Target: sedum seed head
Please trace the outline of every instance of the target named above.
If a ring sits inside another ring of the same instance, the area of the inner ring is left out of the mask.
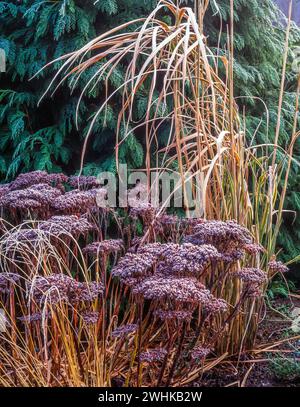
[[[68,184],[72,187],[76,189],[83,190],[95,188],[99,188],[99,182],[95,176],[70,176],[68,180]]]
[[[54,186],[57,186],[68,181],[68,177],[61,173],[48,174],[47,172],[43,171],[34,171],[28,173],[20,174],[14,181],[10,183],[10,189],[11,191],[15,190],[19,190],[31,187],[32,185],[39,184],[46,184]]]
[[[213,298],[208,289],[205,289],[204,285],[200,283],[195,279],[191,278],[165,278],[163,277],[153,276],[144,280],[133,288],[133,294],[142,295],[144,298],[149,300],[164,301],[168,300],[175,303],[181,303],[202,304],[204,305]]]
[[[30,291],[32,297],[36,303],[41,304],[48,302],[54,305],[63,302],[72,304],[76,304],[82,301],[92,301],[98,297],[98,296],[103,294],[104,288],[103,284],[99,282],[84,283],[76,281],[74,278],[63,274],[55,274],[43,277],[39,276],[32,282]]]
[[[266,282],[267,282],[267,277],[266,273],[262,270],[257,268],[244,268],[234,273],[234,274],[246,283],[253,283],[262,284]]]
[[[195,347],[191,353],[191,355],[192,359],[197,360],[202,360],[206,358],[212,351],[212,349],[208,347],[198,346],[196,347]]]
[[[125,337],[131,334],[136,332],[138,328],[138,325],[136,324],[127,324],[119,327],[114,330],[111,335],[112,335],[113,338],[120,337]]]
[[[153,349],[142,352],[141,351],[140,357],[140,361],[149,363],[162,362],[167,355],[168,351],[162,348],[156,348],[158,349]]]
[[[88,325],[93,325],[97,324],[97,323],[99,319],[100,314],[99,312],[91,311],[87,311],[81,314],[81,315],[84,322]]]
[[[118,263],[112,270],[112,276],[117,277],[125,284],[131,285],[150,274],[154,266],[156,259],[154,255],[148,254],[143,254],[127,253]]]
[[[70,234],[76,236],[81,235],[85,235],[89,232],[93,231],[97,228],[93,224],[88,221],[86,217],[82,216],[81,217],[74,215],[62,215],[60,216],[54,216],[50,218],[45,222],[40,223],[38,227],[41,231],[49,233],[52,236],[58,237]]]
[[[98,256],[100,254],[105,254],[107,255],[111,253],[116,253],[124,251],[124,244],[123,240],[119,239],[108,239],[110,240],[105,240],[101,242],[94,242],[86,246],[83,250],[83,252],[94,256]]]
[[[268,267],[270,271],[274,272],[285,273],[289,271],[289,268],[280,261],[272,260],[268,263]]]
[[[167,310],[159,309],[154,311],[153,315],[163,321],[173,321],[171,320],[178,321],[190,321],[192,318],[192,311],[186,310]]]

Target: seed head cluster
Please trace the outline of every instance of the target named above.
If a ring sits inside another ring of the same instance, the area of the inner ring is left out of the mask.
[[[127,253],[112,270],[112,277],[118,277],[121,281],[121,282],[128,285],[132,285],[136,283],[146,276],[150,275],[153,268],[155,264],[156,259],[154,255],[148,254],[143,254]]]
[[[266,282],[267,282],[267,276],[265,272],[264,271],[257,268],[243,268],[235,273],[237,277],[239,277],[243,282],[247,283],[251,283],[262,284]]]
[[[54,201],[60,197],[62,193],[60,189],[51,186],[47,184],[37,184],[25,189],[17,190],[13,190],[9,192],[2,196],[0,200],[0,206],[8,210],[20,210],[37,209],[41,208],[46,209],[50,209]]]
[[[99,187],[96,177],[68,177],[62,174],[49,174],[44,171],[36,171],[28,173],[22,174],[17,177],[15,181],[0,187],[0,207],[11,213],[15,213],[16,210],[25,219],[28,215],[28,210],[40,219],[47,219],[54,215],[73,215],[84,214],[88,212],[99,212],[98,201],[99,195],[101,199],[108,193],[105,189]],[[65,186],[63,186],[68,184],[75,189],[65,192]]]
[[[97,323],[99,319],[100,313],[95,311],[87,311],[81,314],[81,315],[84,322],[88,325],[93,325],[97,324]]]
[[[209,290],[205,289],[204,285],[200,283],[195,279],[191,278],[168,278],[153,276],[146,279],[138,285],[133,288],[133,293],[141,295],[146,299],[160,301],[164,301],[168,300],[177,303],[205,304],[211,301],[212,297]]]
[[[162,348],[156,348],[158,349],[153,349],[146,351],[142,352],[140,355],[140,361],[149,363],[162,362],[165,358],[167,355],[167,350],[166,350]]]
[[[83,190],[97,188],[99,188],[99,182],[95,176],[70,176],[68,180],[68,184],[72,187],[76,189]]]
[[[157,266],[157,273],[162,275],[177,276],[198,276],[211,261],[219,259],[219,253],[213,246],[209,245],[196,246],[190,243],[184,243],[183,245],[169,244],[163,245],[163,249],[162,253],[163,257],[163,261]]]
[[[20,277],[19,275],[14,273],[13,273],[4,272],[0,273],[0,294],[8,293],[9,291],[9,286],[11,285],[15,285],[20,281]]]
[[[67,215],[63,215],[59,216],[53,216],[48,220],[39,224],[38,229],[46,233],[49,233],[50,236],[59,237],[65,235],[72,235],[74,236],[85,235],[89,232],[93,231],[96,229],[95,225],[90,222],[85,216]]]
[[[268,266],[269,270],[275,273],[285,273],[289,271],[289,268],[284,264],[280,261],[272,260],[268,263]]]
[[[136,332],[138,328],[138,325],[136,324],[127,324],[116,328],[116,329],[112,331],[112,334],[111,334],[113,338],[122,337],[124,338],[125,337],[131,334]]]
[[[235,221],[218,221],[212,220],[200,223],[194,226],[192,234],[184,238],[184,241],[197,245],[210,244],[214,246],[218,250],[221,255],[220,260],[229,263],[234,262],[242,258],[244,255],[245,250],[257,253],[260,249],[259,245],[253,245],[253,239],[248,229],[240,225]]]
[[[200,360],[200,361],[206,358],[212,351],[212,349],[208,347],[207,347],[198,346],[194,348],[191,354],[192,359],[196,360]]]
[[[94,242],[86,246],[83,250],[83,252],[94,256],[103,255],[107,255],[111,253],[118,253],[124,251],[124,244],[123,240],[119,239],[110,239],[100,242]]]
[[[154,316],[163,321],[191,321],[193,312],[188,310],[169,310],[159,309],[154,311]]]
[[[55,274],[43,277],[39,276],[31,283],[30,291],[32,299],[39,305],[46,303],[46,302],[55,305],[61,302],[72,304],[76,304],[82,301],[92,301],[103,294],[104,288],[103,284],[99,282],[89,282],[91,283],[80,282],[69,276],[62,274]]]
[[[33,185],[40,184],[46,184],[54,186],[58,186],[63,184],[67,182],[68,177],[63,174],[59,173],[49,174],[44,171],[35,171],[27,173],[21,174],[13,181],[9,185],[10,191],[16,190],[27,189]]]

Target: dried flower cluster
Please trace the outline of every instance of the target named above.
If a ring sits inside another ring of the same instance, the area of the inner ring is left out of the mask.
[[[112,270],[112,277],[118,277],[124,284],[133,285],[142,278],[150,274],[155,263],[155,256],[151,255],[127,253]]]
[[[146,299],[158,301],[168,301],[176,303],[174,304],[187,303],[197,305],[201,305],[204,307],[211,302],[213,298],[210,292],[200,283],[196,279],[190,278],[168,278],[153,276],[146,279],[138,285],[133,288],[133,294],[141,295]]]
[[[211,348],[201,347],[203,346],[199,346],[194,348],[191,354],[192,358],[196,360],[202,360],[206,358],[212,351],[212,349]]]
[[[67,182],[68,177],[61,173],[49,174],[44,171],[35,171],[27,173],[21,174],[13,181],[9,185],[10,191],[25,189],[37,184],[46,184],[54,186],[58,186],[63,184]]]
[[[19,223],[19,218],[16,218],[17,215],[24,219],[28,216],[28,211],[39,219],[46,219],[54,215],[73,215],[84,214],[88,212],[99,212],[98,200],[102,201],[108,192],[103,188],[99,188],[96,177],[70,177],[70,179],[62,174],[48,174],[43,171],[35,171],[28,173],[19,175],[17,179],[11,183],[0,187],[0,208],[2,208],[12,215]],[[67,182],[76,189],[66,192],[64,186]]]
[[[190,321],[192,318],[192,311],[186,310],[170,310],[158,309],[152,314],[158,318],[163,321],[173,320],[180,321]]]
[[[255,268],[243,268],[235,273],[237,277],[238,277],[243,281],[246,283],[251,283],[262,284],[267,281],[267,276],[265,272],[259,269]]]
[[[284,264],[280,261],[272,260],[268,263],[268,267],[271,272],[276,273],[285,273],[289,271],[289,268]]]
[[[20,276],[18,274],[12,273],[3,272],[1,273],[0,274],[0,294],[8,293],[9,291],[9,286],[17,284],[20,280]]]
[[[103,255],[107,255],[111,253],[118,253],[124,251],[124,244],[123,240],[119,239],[109,239],[101,242],[94,242],[88,245],[83,249],[83,253],[86,253],[95,256]]]
[[[184,243],[183,245],[171,244],[162,245],[163,252],[162,250],[163,261],[157,266],[157,273],[162,275],[177,276],[198,276],[211,261],[219,259],[219,253],[212,245],[205,245],[199,246],[188,243]]]
[[[220,258],[223,262],[233,262],[243,258],[245,252],[252,254],[258,253],[262,250],[261,246],[253,243],[253,239],[249,230],[241,226],[235,221],[227,221],[225,222],[212,220],[208,221],[202,222],[193,227],[193,233],[185,238],[184,241],[192,243],[196,245],[211,244],[218,250],[221,255]]]
[[[166,356],[168,351],[162,348],[157,348],[159,349],[153,349],[146,351],[142,352],[140,355],[140,359],[142,362],[153,363],[158,362],[162,362]]]
[[[102,295],[104,290],[103,284],[99,282],[82,283],[69,276],[62,274],[53,275],[42,277],[37,277],[33,281],[29,289],[31,297],[38,305],[49,303],[53,305],[63,302],[70,304],[76,304],[82,301],[92,301]]]
[[[45,210],[49,210],[51,208],[52,204],[62,193],[60,189],[51,186],[47,184],[36,184],[28,188],[19,190],[13,190],[9,192],[2,196],[0,200],[0,206],[8,210],[24,210],[33,209],[37,210],[41,208]]]
[[[97,188],[99,188],[99,182],[95,176],[70,176],[68,180],[68,184],[72,187],[76,189],[82,190]]]
[[[38,229],[44,232],[49,234],[51,236],[59,237],[63,235],[74,235],[72,236],[86,235],[87,233],[95,230],[96,226],[89,221],[85,216],[67,215],[63,215],[61,216],[53,216],[48,220],[39,224]]]
[[[97,207],[96,197],[99,190],[93,189],[87,191],[73,190],[66,193],[62,195],[54,201],[52,205],[55,211],[62,213],[77,214],[95,210]]]
[[[128,336],[128,335],[136,332],[138,328],[138,325],[136,324],[127,324],[122,326],[121,326],[112,331],[112,336],[113,338],[120,337],[124,337]]]
[[[97,323],[99,319],[100,313],[95,311],[87,311],[81,314],[81,315],[84,322],[88,325],[93,325],[97,324]]]
[[[84,216],[80,217],[75,215],[64,215],[62,216],[54,216],[45,221],[37,223],[35,228],[28,228],[13,230],[5,235],[2,241],[2,246],[7,255],[14,257],[18,249],[26,247],[28,251],[34,252],[44,245],[45,248],[45,242],[50,242],[54,246],[61,246],[61,239],[70,241],[71,237],[78,238],[81,236],[87,236],[89,232],[97,230],[95,224],[93,224]]]

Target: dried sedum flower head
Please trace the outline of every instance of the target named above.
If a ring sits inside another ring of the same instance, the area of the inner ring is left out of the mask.
[[[224,221],[219,221],[211,220],[199,224],[194,228],[195,232],[195,236],[198,238],[199,244],[211,244],[217,247],[219,245],[225,244],[229,244],[229,242],[239,243],[241,245],[249,244],[252,243],[252,237],[248,229],[240,225],[235,221],[232,220],[223,222]]]
[[[99,188],[99,182],[95,176],[70,176],[68,180],[68,184],[74,188],[77,189],[82,190],[94,188]]]
[[[257,268],[244,268],[234,273],[234,274],[246,283],[251,283],[262,284],[266,282],[267,282],[267,277],[266,273],[262,270]]]
[[[20,277],[18,274],[6,272],[1,272],[0,275],[0,293],[4,294],[5,293],[9,293],[9,286],[11,285],[15,285],[20,281]]]
[[[126,256],[122,257],[116,266],[112,270],[112,276],[120,278],[121,282],[125,284],[131,285],[138,281],[141,277],[145,277],[150,274],[154,266],[156,258],[150,254],[145,254],[126,253]]]
[[[269,270],[275,273],[285,273],[289,271],[289,268],[284,264],[280,261],[272,260],[268,263],[268,266]]]
[[[79,289],[79,297],[75,295],[74,299],[71,298],[71,302],[75,303],[79,301],[77,300],[84,301],[93,301],[98,298],[98,297],[103,295],[104,291],[104,285],[100,282],[92,281],[94,282],[86,283],[78,283]]]
[[[73,278],[63,274],[56,274],[45,277],[39,276],[34,279],[31,284],[30,290],[32,299],[39,304],[43,304],[47,301],[53,304],[56,304],[60,302],[68,302],[69,298],[68,293],[73,290],[77,288],[77,281],[73,279]]]
[[[39,305],[48,302],[54,305],[58,303],[63,302],[74,304],[84,301],[92,301],[104,292],[104,288],[103,284],[98,282],[84,283],[76,281],[74,278],[63,274],[55,274],[43,277],[39,276],[32,282],[30,289],[31,296]]]
[[[39,240],[39,233],[34,229],[20,229],[16,230],[13,230],[6,234],[2,241],[2,248],[4,252],[5,250],[6,255],[11,255],[15,253],[19,247],[23,247],[33,249]]]
[[[153,315],[163,321],[173,321],[171,320],[180,321],[190,321],[192,318],[192,311],[186,310],[167,310],[159,309],[154,311]]]
[[[249,230],[240,225],[235,221],[227,221],[225,222],[212,220],[203,222],[194,227],[193,234],[184,238],[184,242],[192,243],[196,245],[209,244],[214,245],[221,254],[220,259],[221,261],[230,263],[241,259],[244,255],[244,250],[257,250],[258,246],[248,246],[253,244],[253,240]]]
[[[88,325],[93,325],[97,324],[97,323],[99,319],[100,313],[95,311],[87,311],[81,314],[81,315],[84,322]]]
[[[14,190],[9,192],[1,198],[0,205],[6,209],[11,210],[19,210],[36,209],[41,208],[46,209],[50,208],[52,202],[60,196],[62,191],[57,188],[52,187],[47,184],[38,184],[30,187],[30,188],[19,190]]]
[[[54,216],[50,218],[45,222],[39,224],[38,229],[48,233],[52,236],[57,237],[70,234],[75,236],[84,235],[92,231],[95,231],[96,227],[91,223],[84,216],[80,217],[75,215],[63,215],[59,216]]]
[[[165,278],[156,276],[152,276],[144,280],[133,288],[133,294],[141,295],[146,299],[160,301],[164,301],[168,300],[175,303],[183,303],[200,304],[204,305],[210,302],[213,297],[209,291],[210,290],[205,289],[204,285],[200,283],[194,278]]]
[[[36,184],[47,184],[56,186],[61,184],[67,182],[68,177],[63,174],[59,173],[53,174],[49,174],[44,171],[35,171],[27,173],[21,174],[10,184],[10,191],[24,189]]]
[[[197,360],[202,360],[206,358],[212,351],[212,349],[208,347],[198,346],[196,347],[195,347],[191,353],[191,355],[192,359]]]
[[[212,298],[210,302],[208,302],[205,306],[205,310],[210,314],[216,314],[218,313],[227,311],[228,307],[228,305],[226,301],[222,299],[216,298]]]
[[[61,213],[73,213],[77,214],[81,213],[85,213],[88,211],[92,210],[97,207],[96,194],[95,190],[82,191],[76,190],[72,190],[62,195],[52,203],[53,209]]]
[[[120,337],[124,337],[128,336],[128,335],[136,332],[138,328],[138,325],[136,324],[126,324],[115,329],[111,334],[113,338]]]
[[[140,357],[140,361],[150,363],[161,362],[164,360],[168,353],[167,350],[166,350],[162,348],[156,348],[158,349],[153,349],[142,352],[141,351]]]
[[[124,244],[123,240],[119,239],[108,239],[110,240],[105,240],[101,242],[94,242],[88,245],[83,249],[83,253],[86,253],[94,256],[98,256],[100,254],[105,255],[103,254],[107,255],[111,253],[116,253],[124,251]]]
[[[147,202],[143,202],[137,201],[134,205],[130,210],[130,216],[134,219],[138,219],[136,218],[141,217],[146,225],[149,225],[154,221],[157,210],[149,203]]]
[[[254,255],[263,252],[264,250],[263,246],[259,244],[254,243],[250,243],[243,246],[243,248],[247,254]]]
[[[210,245],[204,245],[200,246],[189,243],[185,243],[182,245],[172,244],[161,245],[161,256],[163,257],[163,261],[157,267],[156,273],[161,275],[178,276],[196,276],[203,271],[208,264],[213,260],[218,260],[220,256],[216,248]]]
[[[141,246],[137,249],[137,253],[139,254],[148,255],[152,255],[157,259],[159,259],[162,255],[164,251],[165,247],[166,246],[158,242],[154,242],[156,243],[151,243]]]

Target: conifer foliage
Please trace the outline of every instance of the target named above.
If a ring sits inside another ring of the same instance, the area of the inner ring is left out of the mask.
[[[92,116],[96,102],[101,92],[101,83],[80,106],[78,130],[75,125],[75,110],[80,84],[75,92],[70,95],[70,83],[52,98],[47,99],[37,106],[40,97],[53,73],[51,69],[41,73],[36,80],[29,80],[36,72],[50,61],[64,54],[82,46],[89,40],[118,22],[140,17],[153,6],[153,1],[100,0],[96,2],[79,0],[67,0],[51,2],[43,2],[36,0],[26,0],[21,2],[17,1],[0,2],[0,48],[5,50],[7,57],[7,72],[0,77],[0,178],[12,179],[16,174],[32,169],[38,170],[59,171],[63,169],[69,172],[75,172],[78,167],[78,155],[82,146],[82,141],[85,131],[85,122],[81,122],[81,114]],[[104,168],[113,167],[113,155],[114,133],[116,117],[113,104],[106,115],[106,121],[101,117],[96,130],[103,135],[92,145],[90,159],[90,172],[101,163]],[[123,149],[122,154],[133,166],[142,165],[142,147],[133,135]],[[110,79],[111,86],[118,86],[123,75],[122,71],[115,71]],[[82,77],[82,87],[86,82],[86,78]]]

